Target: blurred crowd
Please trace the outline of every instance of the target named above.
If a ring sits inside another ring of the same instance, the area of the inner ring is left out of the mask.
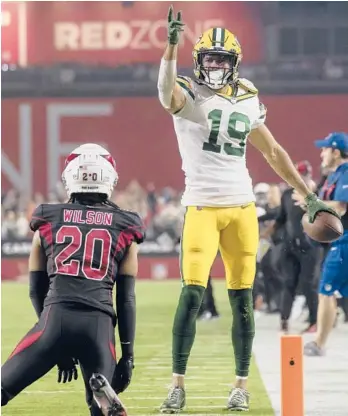
[[[137,212],[142,217],[147,229],[147,239],[154,240],[161,236],[165,236],[175,242],[179,240],[182,228],[185,209],[181,204],[181,192],[168,187],[159,190],[155,188],[154,184],[150,183],[143,188],[136,180],[132,180],[123,190],[117,189],[112,197],[112,201],[124,209]],[[64,186],[59,182],[54,190],[50,191],[46,196],[36,192],[30,201],[14,189],[4,192],[1,197],[1,207],[2,222],[1,235],[2,239],[15,240],[21,240],[30,237],[29,221],[35,208],[42,203],[61,203],[67,200]],[[271,185],[264,183],[255,184],[254,190],[257,197],[258,215],[264,214],[264,204],[274,204],[280,201],[281,193],[286,187],[284,183]]]
[[[181,193],[169,187],[157,190],[153,184],[149,183],[146,187],[142,187],[136,180],[132,180],[125,188],[121,190],[117,188],[111,200],[122,208],[128,210],[137,212],[143,219],[147,228],[147,237],[151,240],[155,239],[159,236],[165,236],[176,242],[180,237],[184,213],[185,208],[181,206]],[[1,198],[2,212],[2,224],[1,233],[2,239],[17,240],[21,240],[30,236],[29,223],[32,214],[35,207],[42,203],[57,203],[66,201],[66,193],[62,183],[58,183],[55,189],[50,192],[45,196],[40,193],[36,193],[30,201],[24,197],[17,191],[13,189],[3,193]]]
[[[163,241],[165,236],[175,242],[179,240],[182,228],[185,209],[181,204],[181,192],[168,187],[158,190],[151,182],[144,188],[134,179],[123,190],[117,189],[111,200],[123,209],[137,212],[142,217],[147,229],[147,236],[148,240],[154,240],[161,236]],[[40,193],[35,193],[33,198],[29,200],[13,189],[3,193],[1,198],[2,212],[2,222],[1,235],[2,239],[15,240],[20,240],[30,237],[29,221],[34,210],[41,203],[60,203],[66,201],[66,193],[62,183],[58,183],[55,189],[51,191],[45,196]],[[256,194],[258,207],[260,216],[264,213],[262,206],[269,200],[280,198],[281,192],[284,188],[284,184],[270,186],[264,183],[255,184],[254,190]]]

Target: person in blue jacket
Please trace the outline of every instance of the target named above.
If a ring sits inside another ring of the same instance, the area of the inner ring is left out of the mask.
[[[310,356],[320,356],[324,354],[324,348],[335,321],[337,305],[336,297],[348,297],[348,183],[348,134],[339,132],[340,133],[332,133],[324,139],[316,141],[315,145],[321,149],[322,166],[329,168],[331,172],[328,176],[320,192],[319,197],[340,214],[344,230],[343,235],[336,241],[331,244],[328,252],[323,264],[319,289],[319,303],[317,321],[317,332],[315,340],[308,343],[304,346],[304,354]]]

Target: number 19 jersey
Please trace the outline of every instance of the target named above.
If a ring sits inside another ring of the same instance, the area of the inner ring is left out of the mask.
[[[118,267],[132,242],[141,243],[145,237],[143,224],[139,216],[135,213],[107,206],[89,206],[72,203],[64,204],[43,204],[37,207],[33,214],[30,224],[32,231],[39,231],[41,244],[46,257],[48,274],[50,281],[49,291],[45,300],[44,306],[56,303],[67,303],[75,305],[85,305],[105,312],[115,318],[112,296],[112,292],[116,279]]]
[[[205,85],[186,77],[179,76],[176,83],[181,87],[186,97],[186,103],[183,109],[173,115],[174,125],[177,137],[182,163],[182,168],[185,174],[185,190],[182,200],[183,206],[237,206],[252,202],[255,198],[253,193],[252,182],[246,164],[245,154],[247,137],[251,130],[256,128],[265,122],[266,114],[266,108],[259,102],[257,90],[249,80],[239,79],[234,88],[229,87],[230,91],[226,95],[214,92]]]

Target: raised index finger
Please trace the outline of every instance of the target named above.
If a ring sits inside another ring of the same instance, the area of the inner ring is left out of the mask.
[[[173,15],[173,6],[171,5],[168,12],[168,22],[170,23],[172,21]]]

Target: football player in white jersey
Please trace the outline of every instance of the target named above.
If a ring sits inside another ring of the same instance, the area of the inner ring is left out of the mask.
[[[255,273],[258,244],[258,224],[251,181],[245,161],[245,152],[247,140],[260,151],[277,174],[304,196],[311,222],[319,211],[332,211],[309,190],[294,166],[285,150],[279,145],[265,125],[266,109],[259,101],[257,90],[249,80],[238,78],[238,69],[242,56],[241,47],[236,37],[225,28],[213,28],[203,33],[193,48],[194,79],[177,75],[177,60],[179,36],[184,27],[180,11],[175,18],[171,6],[168,16],[168,43],[161,61],[158,82],[159,99],[163,107],[172,114],[185,176],[186,188],[181,202],[187,207],[181,242],[181,271],[183,286],[173,324],[173,382],[167,398],[161,406],[161,413],[179,413],[185,406],[184,377],[188,360],[195,336],[196,320],[212,264],[219,249],[225,266],[227,289],[233,317],[232,338],[235,360],[236,380],[228,399],[228,410],[249,410],[249,396],[247,384],[254,332],[252,289]]]

